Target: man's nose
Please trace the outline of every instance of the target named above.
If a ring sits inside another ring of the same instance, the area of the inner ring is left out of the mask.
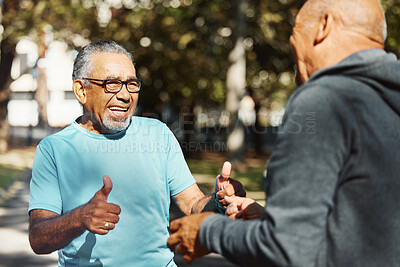
[[[131,96],[127,89],[127,85],[125,84],[123,84],[121,89],[116,95],[117,99],[118,99],[125,102],[129,102],[129,100]]]

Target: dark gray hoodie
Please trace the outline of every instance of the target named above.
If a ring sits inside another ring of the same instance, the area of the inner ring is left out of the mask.
[[[336,266],[340,267],[367,266],[400,266],[400,63],[394,55],[378,49],[371,49],[355,53],[338,64],[315,73],[307,83],[297,89],[288,102],[273,154],[267,167],[266,188],[266,218],[252,221],[232,220],[219,214],[210,216],[200,225],[200,243],[207,249],[221,254],[232,261],[244,266]]]

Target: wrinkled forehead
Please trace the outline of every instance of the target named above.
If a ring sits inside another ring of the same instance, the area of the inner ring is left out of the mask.
[[[135,76],[135,70],[134,66],[132,62],[125,54],[119,53],[98,53],[93,55],[92,59],[93,69],[93,74],[116,75],[116,77],[127,75],[128,76]]]

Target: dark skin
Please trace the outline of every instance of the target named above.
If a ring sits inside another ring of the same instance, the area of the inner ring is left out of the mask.
[[[30,212],[29,241],[34,252],[38,254],[48,254],[64,247],[77,237],[87,230],[95,234],[105,235],[110,231],[114,229],[119,220],[119,215],[121,211],[120,207],[115,204],[107,202],[107,198],[112,188],[112,184],[111,180],[108,176],[104,176],[103,179],[104,186],[94,194],[93,198],[87,203],[61,216],[58,214],[47,210],[35,209]],[[213,203],[210,196],[203,196],[196,183],[174,197],[178,205],[185,214],[197,213],[214,208],[214,203]],[[228,174],[217,176],[217,190],[219,195],[232,195],[245,196],[246,194],[240,182],[234,180],[229,178],[230,170]],[[108,227],[104,226],[108,222]]]
[[[384,19],[378,0],[341,0],[333,1],[332,6],[317,18],[313,17],[318,9],[320,0],[308,0],[298,14],[290,41],[295,53],[297,64],[297,76],[296,81],[300,84],[307,82],[311,75],[322,69],[336,64],[353,53],[366,49],[383,48],[382,34],[378,32],[374,33],[369,30],[382,23]],[[207,251],[201,245],[199,241],[199,232],[202,221],[212,213],[203,213],[196,215],[192,215],[177,219],[170,223],[171,236],[168,240],[168,246],[172,251],[176,250],[183,255],[186,262],[191,263],[194,259],[206,255]],[[245,219],[256,219],[265,216],[266,211],[252,199],[235,197],[225,197],[225,201],[230,204],[227,210],[227,215],[234,219],[240,218]],[[365,21],[371,25],[360,23],[360,18],[369,18]]]
[[[112,182],[108,176],[103,176],[104,185],[100,190],[96,192],[92,199],[87,203],[61,216],[56,213],[50,211],[38,209],[32,210],[30,213],[29,241],[34,252],[38,254],[47,254],[64,247],[74,239],[80,235],[86,230],[96,234],[104,235],[114,228],[119,219],[119,215],[121,211],[120,207],[115,204],[107,202],[107,198],[112,188]],[[109,227],[104,227],[107,222]]]
[[[95,234],[105,235],[118,224],[121,208],[116,204],[106,202],[112,187],[112,181],[107,175],[103,177],[104,186],[86,203],[63,215],[57,214],[51,211],[41,209],[31,210],[30,215],[29,240],[33,251],[38,254],[47,254],[64,247],[87,230]],[[82,80],[75,80],[72,85],[76,98],[83,105],[85,112],[78,124],[90,132],[97,134],[110,134],[110,125],[106,126],[105,117],[113,127],[122,127],[121,119],[132,117],[138,98],[138,93],[130,93],[125,86],[119,92],[113,93],[106,92],[101,84],[93,83],[91,87],[86,87]],[[91,58],[94,69],[90,77],[101,78],[113,77],[124,81],[136,77],[136,72],[132,62],[126,55],[119,53],[94,53]],[[205,196],[196,183],[195,183],[173,197],[181,210],[186,214],[197,213],[215,207],[210,196]],[[229,179],[229,175],[217,180],[217,191],[234,189],[237,191],[244,192],[240,183]],[[245,196],[245,193],[240,193],[238,195]]]

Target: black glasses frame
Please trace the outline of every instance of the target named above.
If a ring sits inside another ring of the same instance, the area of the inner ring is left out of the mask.
[[[123,85],[125,85],[127,89],[128,92],[132,93],[136,93],[140,91],[142,83],[142,81],[138,79],[131,79],[124,81],[117,79],[103,79],[105,80],[90,78],[81,78],[83,79],[91,81],[97,81],[102,83],[102,85],[101,85],[105,90],[106,92],[113,93],[117,93],[122,90]],[[121,86],[120,86],[119,90],[115,91],[109,91],[106,86],[108,81],[117,81],[121,82]],[[138,89],[135,91],[133,91],[129,90],[128,86],[128,82],[131,82],[134,81],[138,83]]]

